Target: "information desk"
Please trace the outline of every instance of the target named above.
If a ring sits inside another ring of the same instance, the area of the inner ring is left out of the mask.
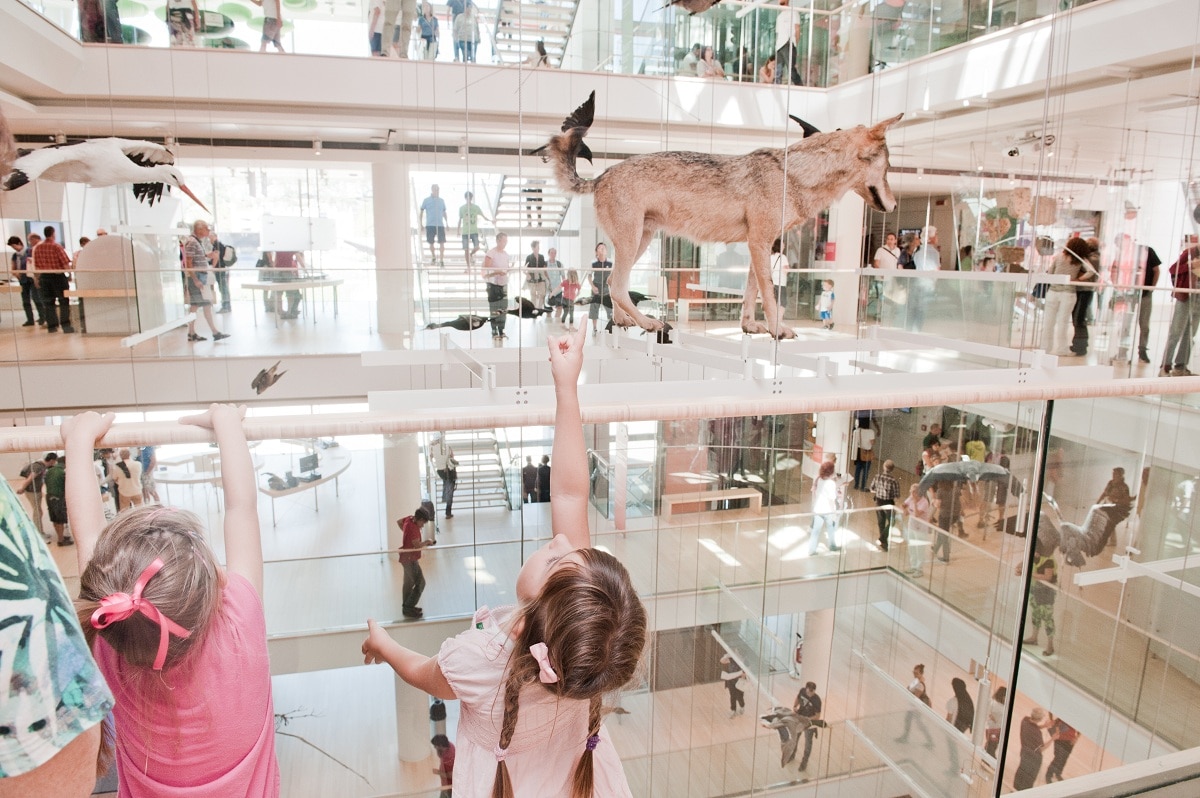
[[[272,525],[277,525],[274,500],[310,490],[314,499],[314,510],[319,511],[318,493],[315,489],[320,485],[331,481],[335,482],[335,495],[340,495],[338,478],[350,467],[352,459],[350,452],[339,447],[319,451],[320,458],[317,472],[321,474],[319,478],[309,481],[300,481],[294,486],[276,490],[266,486],[267,477],[265,473],[259,475],[259,491],[271,498],[272,516]],[[279,459],[273,456],[268,464],[273,467]],[[285,470],[295,471],[295,466],[289,462]],[[282,473],[272,472],[282,477]],[[289,461],[296,459],[289,457]]]
[[[310,279],[266,281],[259,281],[243,283],[242,287],[255,291],[271,292],[300,291],[305,293],[305,299],[302,308],[302,312],[307,312],[306,308],[311,306],[313,293],[320,289],[331,288],[333,293],[333,300],[334,318],[338,316],[338,297],[337,288],[344,283],[344,279],[318,278]],[[279,297],[276,298],[275,327],[279,327],[280,306]],[[254,323],[257,327],[257,302],[254,302]],[[313,319],[315,324],[315,313]]]
[[[170,505],[170,485],[211,485],[218,488],[222,487],[219,452],[215,449],[197,449],[189,447],[165,456],[157,456],[158,468],[152,473],[156,483],[166,486],[166,503]],[[252,465],[257,473],[263,466],[263,458],[252,453]],[[255,441],[250,444],[255,447],[259,442]]]

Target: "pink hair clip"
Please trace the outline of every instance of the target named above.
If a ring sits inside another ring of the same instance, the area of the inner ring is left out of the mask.
[[[548,648],[544,642],[540,642],[530,646],[530,652],[539,665],[539,679],[544,684],[550,684],[558,682],[559,678],[549,661],[548,654]]]
[[[153,666],[154,670],[161,671],[165,663],[170,634],[183,639],[190,637],[191,632],[175,623],[159,611],[152,602],[141,596],[148,582],[165,566],[161,558],[157,558],[146,567],[137,580],[132,595],[121,592],[114,593],[101,599],[99,607],[95,610],[90,619],[91,625],[97,629],[105,628],[113,623],[125,620],[139,611],[160,625],[160,638],[158,650]]]

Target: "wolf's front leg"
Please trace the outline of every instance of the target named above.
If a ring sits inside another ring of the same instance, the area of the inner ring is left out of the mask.
[[[741,324],[743,331],[748,334],[756,334],[769,333],[770,331],[766,324],[756,319],[755,315],[758,293],[758,284],[755,276],[752,272],[748,277],[744,294]]]
[[[616,325],[624,327],[638,326],[646,331],[655,332],[663,328],[664,324],[661,320],[649,318],[636,309],[626,290],[611,289],[610,295],[613,305],[613,320]]]

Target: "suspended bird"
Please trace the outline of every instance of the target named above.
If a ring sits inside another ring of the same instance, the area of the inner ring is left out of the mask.
[[[518,297],[518,307],[506,310],[508,314],[528,319],[537,318],[546,312],[544,309],[536,307],[532,301],[523,297]]]
[[[264,391],[276,383],[287,371],[277,371],[281,361],[277,361],[274,365],[267,369],[260,370],[251,383],[251,387],[255,389],[256,393],[261,395]]]
[[[963,482],[977,483],[981,481],[1000,482],[1008,481],[1012,476],[1008,470],[999,465],[984,463],[972,460],[968,460],[941,464],[927,471],[918,485],[918,490],[922,495],[934,484],[940,481]]]
[[[488,321],[487,318],[472,314],[460,314],[458,317],[451,321],[439,323],[430,323],[426,325],[426,329],[450,328],[462,331],[472,331],[481,327]]]
[[[0,174],[7,174],[17,156],[17,151],[15,143],[10,131],[6,117],[0,111]]]
[[[687,11],[692,15],[702,13],[718,3],[721,0],[673,0],[661,8],[665,8],[674,5]]]
[[[643,294],[639,292],[631,290],[629,294],[631,300],[635,306],[648,299],[652,299],[652,296]],[[593,294],[589,296],[579,298],[575,300],[575,305],[586,305],[591,304],[597,301],[598,294]],[[602,306],[611,310],[613,306],[611,296],[607,293],[599,300]]]
[[[206,208],[185,184],[181,173],[174,165],[174,156],[167,148],[154,142],[113,138],[89,139],[75,144],[54,145],[21,153],[0,181],[0,188],[7,191],[16,189],[34,180],[40,179],[61,182],[83,183],[96,187],[132,184],[134,197],[151,205],[162,198],[163,190],[177,187],[207,212]]]

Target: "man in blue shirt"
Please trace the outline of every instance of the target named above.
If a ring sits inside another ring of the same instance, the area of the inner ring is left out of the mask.
[[[439,195],[439,186],[435,183],[431,188],[431,195],[424,200],[421,204],[419,213],[422,218],[421,224],[425,227],[427,241],[430,247],[430,253],[431,261],[444,266],[444,254],[448,219],[445,201]],[[436,259],[434,249],[435,238],[440,247],[440,253]]]

